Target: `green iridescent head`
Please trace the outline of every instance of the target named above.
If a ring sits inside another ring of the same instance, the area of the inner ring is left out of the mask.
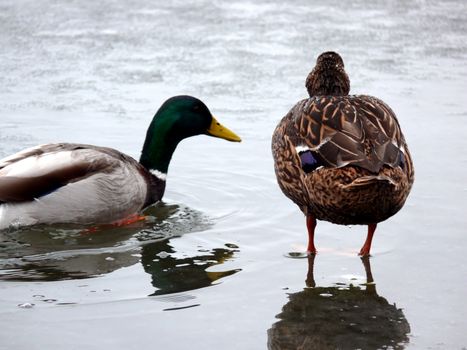
[[[224,139],[235,142],[239,142],[242,140],[233,132],[219,123],[213,116],[205,104],[198,99],[190,96],[183,95],[173,97],[164,102],[155,115],[148,129],[141,156],[140,163],[148,169],[167,173],[168,167],[173,153],[178,143],[185,138],[203,134]]]

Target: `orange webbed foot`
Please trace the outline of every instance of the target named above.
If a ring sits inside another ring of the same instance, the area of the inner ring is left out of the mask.
[[[118,227],[122,227],[126,226],[142,221],[146,220],[147,218],[146,216],[137,214],[133,214],[123,219],[115,221],[109,224],[104,224],[93,226],[90,227],[82,231],[81,230],[81,234],[92,234],[101,230],[103,230]]]

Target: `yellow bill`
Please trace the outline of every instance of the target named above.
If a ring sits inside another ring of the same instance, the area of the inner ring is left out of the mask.
[[[241,142],[241,138],[232,131],[218,122],[214,117],[212,117],[212,121],[208,129],[207,128],[207,133],[208,135],[216,137],[225,139],[229,141],[237,142]]]

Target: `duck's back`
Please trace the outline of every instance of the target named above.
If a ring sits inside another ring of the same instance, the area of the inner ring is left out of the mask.
[[[400,163],[402,158],[410,157],[407,147],[398,122],[392,110],[382,101],[374,97],[361,95],[357,96],[330,96],[314,97],[298,102],[279,124],[274,133],[273,148],[274,156],[279,149],[274,150],[274,146],[281,147],[301,147],[304,151],[307,147],[319,156],[323,166],[339,168],[350,164],[364,168],[377,174],[383,165],[394,167]],[[412,169],[407,169],[409,174]]]
[[[315,96],[298,102],[280,122],[273,135],[272,148],[277,178],[282,191],[306,212],[311,207],[315,213],[322,210],[326,215],[319,215],[332,222],[343,222],[347,220],[332,217],[330,209],[320,210],[322,202],[329,202],[329,206],[333,207],[352,200],[355,192],[349,196],[336,190],[349,185],[359,177],[376,177],[382,175],[386,176],[389,169],[398,169],[397,174],[404,172],[409,188],[413,181],[413,170],[410,154],[396,117],[391,109],[382,101],[374,97],[361,95],[349,95],[345,96]],[[401,207],[406,196],[398,198]],[[367,198],[371,195],[371,189],[367,188]],[[327,198],[316,198],[321,195]],[[334,193],[332,188],[337,188]]]
[[[0,229],[12,224],[27,225],[38,223],[53,223],[57,222],[76,223],[90,223],[109,222],[131,214],[144,207],[148,197],[148,182],[145,178],[150,176],[136,160],[114,149],[89,145],[61,143],[43,145],[28,149],[0,160]]]

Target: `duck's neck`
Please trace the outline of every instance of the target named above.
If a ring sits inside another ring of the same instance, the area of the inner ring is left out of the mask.
[[[148,129],[142,152],[140,159],[140,163],[154,175],[162,180],[165,180],[170,162],[174,151],[181,140],[171,133],[171,127],[172,125],[161,118],[154,118]]]
[[[306,83],[306,87],[310,96],[321,96],[325,95],[340,96],[345,96],[349,94],[350,88],[350,82],[348,77],[344,70],[337,70],[317,69],[315,68],[310,74],[310,76]]]

